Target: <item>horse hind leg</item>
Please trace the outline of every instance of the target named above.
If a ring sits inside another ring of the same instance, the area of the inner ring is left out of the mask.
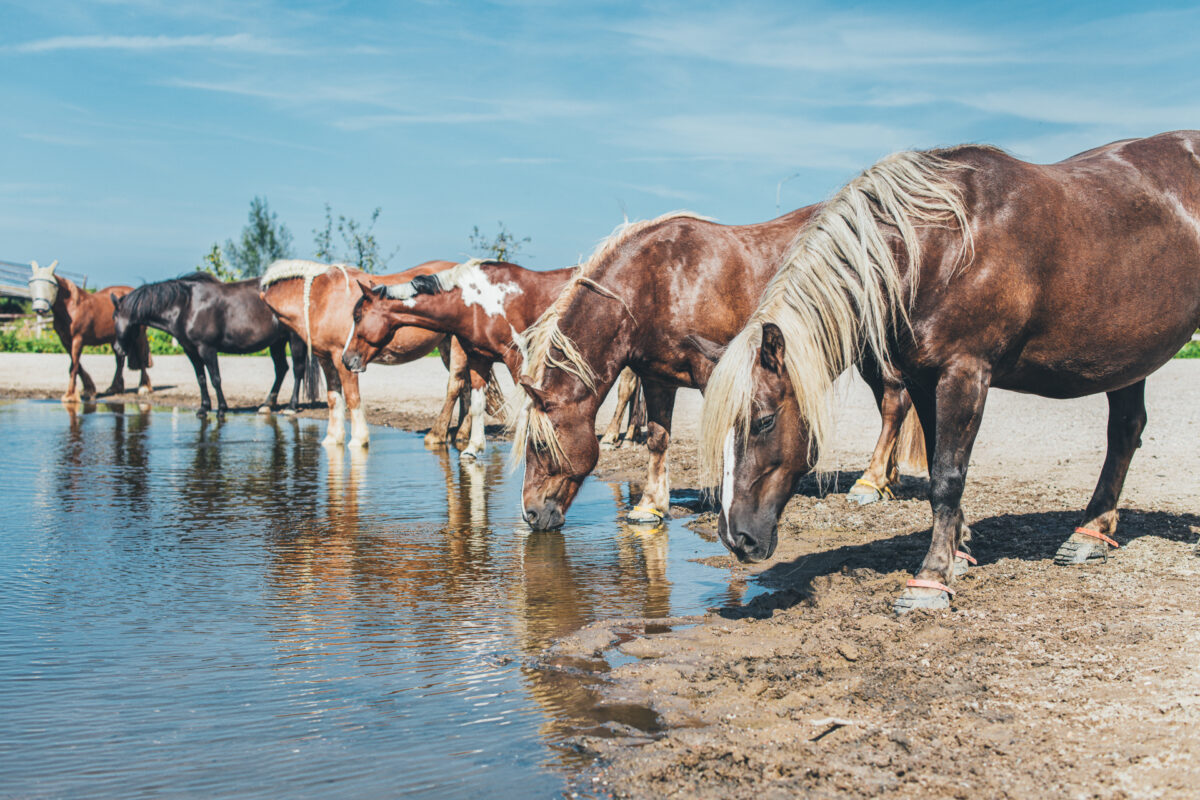
[[[486,446],[485,432],[487,397],[486,390],[488,381],[487,376],[473,367],[470,372],[471,383],[470,400],[470,434],[467,447],[461,450],[460,459],[475,460],[481,456]]]
[[[347,444],[352,448],[359,448],[366,449],[369,445],[369,429],[362,404],[359,386],[358,374],[345,369],[340,358],[336,359],[335,366],[339,373],[351,425],[351,437]]]
[[[327,358],[318,358],[318,362],[323,372],[327,388],[327,400],[329,412],[327,432],[322,442],[324,446],[341,447],[345,440],[345,402],[342,392],[342,386],[339,374],[332,361]]]
[[[125,389],[123,374],[126,360],[124,356],[115,356],[116,366],[112,381],[109,386],[104,392],[105,395],[113,395],[122,394]]]
[[[600,439],[600,445],[602,449],[609,450],[618,449],[628,436],[628,427],[622,428],[623,422],[626,418],[625,411],[630,404],[636,385],[637,378],[631,369],[625,368],[621,373],[616,406],[613,416],[605,432]]]
[[[1117,505],[1134,452],[1141,444],[1141,435],[1147,420],[1144,399],[1144,380],[1108,394],[1109,408],[1106,458],[1094,493],[1083,515],[1083,522],[1060,547],[1055,556],[1055,564],[1066,565],[1106,560],[1110,550],[1117,546],[1114,538],[1118,520]]]
[[[271,389],[266,399],[258,409],[259,414],[269,414],[273,412],[277,404],[278,393],[288,369],[286,350],[286,339],[282,338],[271,345],[269,349],[275,371],[275,378]],[[295,401],[295,390],[293,396],[293,405]]]
[[[443,406],[424,440],[426,446],[444,445],[449,439],[449,430],[455,406],[467,379],[467,360],[465,352],[453,337],[447,337],[439,346],[442,359],[449,372],[446,394]]]
[[[868,465],[846,495],[846,500],[863,505],[894,498],[892,486],[898,482],[898,470],[896,466],[897,441],[905,419],[911,408],[911,402],[899,381],[886,381],[872,363],[864,363],[860,371],[873,392],[882,420],[881,430]]]

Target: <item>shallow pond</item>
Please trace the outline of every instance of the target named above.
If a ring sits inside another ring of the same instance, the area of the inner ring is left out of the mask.
[[[27,797],[385,797],[554,797],[565,791],[573,771],[587,765],[564,741],[612,721],[643,726],[653,720],[647,711],[599,708],[588,678],[530,665],[553,639],[597,619],[631,616],[666,617],[737,601],[725,571],[691,562],[723,551],[676,522],[651,534],[617,523],[628,489],[588,480],[561,532],[533,533],[520,520],[520,473],[510,474],[503,460],[508,448],[491,446],[482,464],[459,463],[456,451],[428,451],[417,434],[375,427],[369,454],[322,448],[323,422],[247,415],[201,421],[189,413],[100,405],[74,415],[58,403],[0,403],[3,513],[0,520],[0,795]]]

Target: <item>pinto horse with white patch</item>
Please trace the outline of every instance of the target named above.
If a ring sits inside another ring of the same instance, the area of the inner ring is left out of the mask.
[[[838,375],[864,353],[900,373],[924,428],[930,459],[931,544],[918,573],[895,603],[895,610],[949,607],[956,567],[970,534],[960,507],[967,469],[989,389],[995,387],[1062,399],[1106,392],[1109,404],[1107,455],[1091,500],[1055,558],[1060,565],[1102,560],[1117,547],[1117,503],[1145,422],[1144,379],[1178,352],[1200,324],[1200,131],[1184,131],[1116,142],[1050,165],[1027,164],[996,149],[979,146],[894,154],[863,172],[826,203],[794,244],[746,325],[720,359],[707,386],[702,429],[702,463],[708,476],[722,481],[721,539],[743,561],[762,561],[775,551],[778,519],[796,477],[806,471],[829,428],[828,391]]]
[[[55,274],[57,261],[42,269],[35,260],[31,263],[32,273],[28,283],[34,312],[41,317],[52,313],[54,329],[71,360],[68,389],[61,399],[65,402],[78,402],[82,396],[77,390],[77,378],[83,382],[82,400],[90,400],[97,395],[95,384],[80,362],[84,346],[113,344],[115,336],[113,297],[120,298],[134,290],[128,286],[111,286],[94,293],[82,289],[66,277]],[[149,394],[152,389],[147,369],[152,364],[145,328],[139,328],[136,334],[136,344],[128,366],[141,372],[138,394]],[[115,353],[116,368],[111,384],[105,391],[106,396],[124,392],[125,353]]]
[[[274,261],[260,280],[262,298],[288,327],[303,338],[323,370],[327,386],[329,420],[325,445],[341,445],[345,440],[345,415],[348,407],[351,419],[350,447],[368,447],[369,431],[361,404],[357,374],[342,363],[342,352],[355,335],[352,310],[361,295],[359,281],[372,281],[385,285],[401,283],[454,266],[454,262],[432,261],[393,275],[371,275],[352,266],[297,260]],[[500,396],[487,372],[471,372],[461,345],[443,333],[412,327],[397,329],[381,346],[378,361],[384,364],[402,364],[424,357],[437,348],[450,373],[445,403],[425,441],[431,445],[446,442],[455,406],[466,385],[484,392],[491,385],[491,396]],[[484,424],[482,418],[469,420],[464,415],[459,434]]]
[[[523,335],[528,351],[520,382],[527,396],[518,421],[516,452],[526,458],[523,500],[526,521],[537,530],[559,527],[582,482],[596,464],[599,451],[592,433],[599,404],[626,366],[642,377],[649,422],[649,466],[642,497],[627,518],[633,522],[658,522],[670,513],[667,453],[676,388],[705,388],[712,366],[711,355],[740,330],[793,241],[816,210],[810,206],[764,223],[727,227],[682,211],[620,228],[597,249],[539,321]],[[861,371],[880,401],[884,425],[866,480],[882,488],[895,478],[896,443],[910,405],[901,385],[867,361]],[[919,459],[921,453],[902,446],[905,457]]]
[[[524,364],[525,343],[522,333],[547,309],[574,273],[575,268],[536,272],[511,263],[473,259],[437,273],[415,276],[408,282],[369,286],[360,284],[361,296],[353,307],[354,329],[341,358],[346,369],[361,373],[402,326],[414,326],[453,335],[463,345],[471,369],[481,374],[488,372],[497,361],[505,364],[516,381]],[[472,429],[471,444],[462,452],[463,457],[475,458],[483,452],[484,434],[481,426]],[[485,398],[482,391],[472,391],[472,412],[482,413]],[[614,424],[622,417],[623,403],[614,415]],[[626,401],[636,388],[636,384],[624,392]]]

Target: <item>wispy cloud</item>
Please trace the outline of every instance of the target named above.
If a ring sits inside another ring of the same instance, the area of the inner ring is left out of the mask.
[[[241,52],[268,55],[288,55],[298,53],[298,49],[274,40],[243,33],[222,36],[206,35],[169,36],[163,35],[147,36],[97,35],[52,37],[2,47],[0,51],[35,54],[68,51],[91,50],[114,50],[139,52],[181,49],[194,49]]]
[[[671,200],[678,200],[690,203],[703,199],[702,195],[662,185],[647,185],[627,183],[617,183],[618,186],[653,196]]]

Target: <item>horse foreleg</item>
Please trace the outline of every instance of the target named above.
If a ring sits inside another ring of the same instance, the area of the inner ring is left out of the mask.
[[[338,371],[350,419],[351,431],[351,437],[348,444],[351,448],[367,448],[369,444],[369,430],[361,400],[358,374],[346,369],[342,363],[341,359],[336,359],[334,366]]]
[[[197,416],[204,417],[211,408],[211,404],[207,386],[207,382],[205,374],[205,363],[195,348],[189,345],[183,348],[193,367],[198,384],[201,401]]]
[[[863,505],[894,497],[890,486],[898,481],[898,470],[896,464],[896,445],[903,421],[912,404],[899,381],[886,381],[877,369],[870,365],[864,365],[859,369],[873,393],[882,419],[882,427],[869,463],[847,495],[847,499]]]
[[[114,375],[109,387],[104,392],[105,395],[114,395],[123,393],[125,389],[123,372],[126,360],[125,356],[117,355],[114,354],[116,363]]]
[[[1145,380],[1108,394],[1109,408],[1106,458],[1094,493],[1083,515],[1082,525],[1060,547],[1055,558],[1055,564],[1074,564],[1106,559],[1110,548],[1116,547],[1114,538],[1119,515],[1116,508],[1134,452],[1141,444],[1141,435],[1147,420],[1144,399]]]
[[[331,359],[318,357],[318,361],[324,375],[327,389],[327,398],[329,413],[327,432],[322,442],[323,445],[340,447],[345,439],[345,403],[342,391],[342,386],[339,374]]]
[[[956,556],[970,532],[964,523],[961,502],[970,456],[982,417],[991,376],[990,366],[982,362],[963,362],[950,367],[939,376],[933,398],[926,391],[912,396],[925,431],[927,444],[933,445],[930,472],[930,501],[933,513],[933,527],[930,547],[918,573],[894,604],[895,613],[903,613],[914,608],[947,608],[950,604]]]
[[[668,517],[670,513],[669,480],[667,455],[676,389],[653,381],[643,380],[643,390],[645,394],[649,422],[648,427],[647,447],[649,454],[648,472],[641,499],[628,514],[627,519],[632,522],[645,523],[656,523]]]
[[[288,370],[286,348],[286,339],[282,338],[271,344],[269,350],[275,370],[275,378],[271,389],[265,401],[258,409],[258,413],[268,414],[275,410],[279,390]],[[295,392],[294,390],[292,402],[295,403]]]
[[[217,400],[218,415],[223,416],[228,412],[228,406],[222,388],[218,359],[218,354],[215,348],[206,346],[199,348],[200,353],[208,372]]]
[[[473,460],[482,455],[486,445],[485,435],[487,386],[490,375],[490,365],[471,359],[470,364],[470,437],[467,447],[461,451],[460,458]]]
[[[81,398],[77,390],[77,380],[82,367],[80,361],[83,341],[79,338],[72,338],[68,350],[70,356],[69,379],[67,391],[61,398],[63,402],[72,403],[79,402]]]
[[[631,405],[631,400],[636,387],[637,378],[631,369],[625,367],[620,376],[616,408],[607,429],[600,439],[600,445],[602,449],[610,450],[619,448],[628,436],[628,423],[623,424],[626,419],[626,407]]]
[[[426,446],[445,444],[449,439],[449,429],[456,403],[466,383],[468,374],[467,357],[460,344],[452,337],[447,337],[441,346],[443,353],[443,361],[447,366],[449,374],[444,404],[432,427],[425,437]]]
[[[291,335],[288,340],[291,350],[293,381],[293,388],[288,408],[283,412],[287,414],[294,414],[298,412],[301,387],[308,378],[307,373],[307,347],[299,336]]]

